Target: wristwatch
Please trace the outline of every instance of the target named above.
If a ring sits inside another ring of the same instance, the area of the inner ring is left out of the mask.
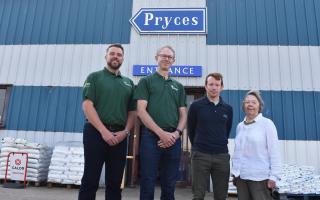
[[[183,131],[177,128],[176,127],[176,132],[177,130],[180,136],[183,134]]]
[[[128,136],[130,136],[130,131],[128,130],[124,130],[125,134]]]

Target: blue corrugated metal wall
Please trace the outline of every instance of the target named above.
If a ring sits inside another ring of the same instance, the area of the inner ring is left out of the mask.
[[[65,132],[81,132],[84,120],[83,114],[81,110],[82,92],[82,87],[47,87],[25,86],[14,86],[9,106],[9,112],[6,129],[15,130]],[[262,91],[262,95],[265,101],[266,106],[264,110],[264,115],[273,119],[278,129],[280,139],[293,140],[320,140],[320,127],[319,123],[320,117],[320,92],[305,92],[283,91]],[[246,92],[241,90],[239,91],[228,90],[223,92],[222,97],[233,106],[234,113],[232,137],[234,137],[236,124],[243,119],[243,112],[241,112],[241,105],[242,99]]]
[[[79,87],[54,87],[32,86],[14,86],[12,90],[9,105],[6,129],[13,130],[42,131],[65,132],[82,132],[82,127],[84,122],[84,118],[81,107],[82,97],[82,89]]]
[[[319,46],[320,32],[320,0],[207,0],[208,16],[208,29],[207,44],[212,45],[220,44],[221,45],[308,45]]]
[[[0,0],[0,44],[98,44],[119,42],[120,43],[129,43],[130,37],[130,25],[128,21],[132,13],[132,0],[57,0],[53,1],[49,0],[44,0],[40,1],[34,0],[15,0],[11,1],[5,0]],[[225,0],[211,0],[207,1],[208,15],[208,27],[207,44],[254,45],[319,45],[320,31],[320,11],[320,1],[316,0]]]
[[[130,40],[130,32],[131,28],[129,22],[132,11],[132,0],[39,0],[0,0],[0,44],[91,44],[120,43],[127,44]]]

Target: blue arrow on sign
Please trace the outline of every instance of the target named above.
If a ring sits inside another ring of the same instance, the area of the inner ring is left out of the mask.
[[[141,8],[130,20],[130,22],[140,34],[206,34],[207,20],[206,8]]]

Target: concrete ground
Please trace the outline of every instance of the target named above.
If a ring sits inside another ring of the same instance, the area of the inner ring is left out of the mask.
[[[72,200],[76,200],[78,193],[78,189],[69,189],[62,187],[54,187],[48,188],[47,186],[43,186],[39,187],[29,186],[25,189],[12,189],[4,188],[0,184],[0,199],[3,200]],[[136,188],[125,188],[123,191],[123,200],[139,200],[139,187]],[[176,188],[176,200],[192,200],[191,188]],[[104,189],[102,188],[98,190],[96,200],[104,200]],[[155,199],[160,199],[160,190],[157,186],[155,194]],[[213,199],[212,193],[207,193],[205,200]],[[231,197],[227,200],[235,200],[235,197]]]

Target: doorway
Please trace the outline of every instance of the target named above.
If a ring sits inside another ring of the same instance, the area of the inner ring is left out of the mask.
[[[138,119],[135,124],[135,127],[132,134],[129,139],[127,162],[126,186],[133,187],[139,182],[138,176],[139,178],[139,155],[140,127],[141,123]],[[179,178],[177,184],[179,186],[191,186],[191,144],[188,137],[187,128],[185,128],[182,135],[181,140],[182,140],[181,145],[181,158],[179,170]],[[201,97],[205,94],[205,87],[185,87],[187,102],[187,110],[192,102],[197,99]]]
[[[181,158],[179,170],[179,179],[177,183],[177,185],[182,186],[191,186],[191,144],[188,136],[187,127],[186,127],[183,132],[181,145]],[[205,88],[203,87],[187,87],[185,88],[187,99],[187,109],[188,111],[189,107],[193,101],[205,95]]]

